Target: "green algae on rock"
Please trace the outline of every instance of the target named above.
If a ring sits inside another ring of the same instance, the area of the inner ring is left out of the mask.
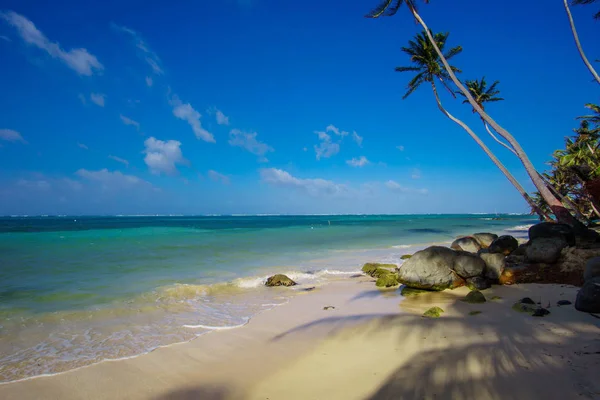
[[[404,286],[401,290],[400,294],[405,297],[417,296],[418,295],[425,293],[430,293],[433,291],[428,290],[413,288],[406,286]]]
[[[394,272],[398,266],[394,264],[368,263],[367,263],[362,266],[362,272],[372,277],[377,278],[384,274]]]
[[[269,277],[266,282],[265,285],[270,287],[275,286],[293,286],[297,284],[297,283],[285,275],[281,274],[276,274],[276,275]]]
[[[483,303],[487,302],[485,297],[481,292],[477,290],[474,290],[470,292],[461,300],[468,303],[475,304],[479,303]]]
[[[439,307],[435,306],[427,310],[423,315],[423,317],[434,318],[439,318],[444,311],[444,310]]]
[[[377,279],[376,284],[377,287],[391,287],[399,285],[396,274],[389,272],[385,274],[383,274]]]

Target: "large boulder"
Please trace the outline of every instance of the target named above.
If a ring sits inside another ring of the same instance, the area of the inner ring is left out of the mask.
[[[469,278],[482,275],[484,272],[486,265],[484,261],[478,256],[469,252],[461,251],[456,252],[453,270],[462,278]]]
[[[451,249],[439,246],[433,246],[417,252],[400,267],[398,273],[398,281],[409,287],[420,289],[435,290],[439,291],[464,285],[464,280],[454,272],[454,265],[457,253]]]
[[[281,274],[277,274],[268,278],[265,284],[267,286],[293,286],[297,284],[297,283],[285,275]]]
[[[479,243],[480,247],[484,249],[489,247],[493,241],[497,239],[498,235],[491,233],[485,233],[481,232],[483,233],[476,233],[471,236]]]
[[[595,277],[586,281],[583,286],[579,291],[576,298],[575,307],[579,311],[591,313],[600,313],[600,277]]]
[[[575,246],[576,242],[576,236],[574,231],[572,227],[566,224],[557,223],[551,222],[543,222],[538,224],[534,225],[529,228],[529,239],[532,240],[539,238],[563,238],[567,242],[569,246]]]
[[[462,237],[455,240],[451,245],[452,249],[460,251],[464,251],[472,253],[477,253],[481,249],[481,245],[479,243],[475,238],[471,237]]]
[[[481,258],[484,262],[486,266],[484,276],[488,279],[495,281],[499,279],[506,265],[505,256],[501,253],[490,253],[486,250],[482,250],[479,254]]]
[[[473,277],[466,280],[466,284],[469,289],[473,291],[478,290],[478,291],[487,289],[491,286],[488,280],[482,277],[476,276],[478,277]]]
[[[586,262],[586,263],[584,271],[584,280],[586,281],[596,277],[600,277],[600,257],[595,257],[590,259]]]
[[[560,257],[562,250],[569,245],[568,244],[564,237],[556,236],[558,237],[539,237],[531,240],[528,245],[525,252],[526,260],[533,263],[542,263],[553,264],[557,262]]]
[[[488,248],[489,253],[500,253],[506,255],[508,255],[517,249],[519,246],[517,239],[512,236],[508,235],[504,235],[499,237],[492,242]]]

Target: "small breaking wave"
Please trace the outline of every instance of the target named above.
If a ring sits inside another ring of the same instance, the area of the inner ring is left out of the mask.
[[[509,231],[528,231],[530,227],[531,227],[536,224],[527,224],[525,225],[520,225],[510,228],[506,229]]]
[[[250,320],[250,318],[244,318],[244,322],[241,324],[230,326],[214,326],[198,324],[199,325],[183,325],[184,328],[197,329],[216,330],[214,331],[223,330],[228,330],[233,329],[240,328],[246,325],[247,325]]]

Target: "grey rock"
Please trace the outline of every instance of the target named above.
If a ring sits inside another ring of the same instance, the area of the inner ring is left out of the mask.
[[[600,257],[594,257],[590,259],[586,262],[586,263],[584,271],[584,280],[586,281],[595,277],[600,277]]]
[[[595,277],[586,281],[583,286],[579,291],[576,298],[575,307],[579,311],[591,313],[600,313],[600,277]]]
[[[473,253],[477,253],[481,248],[480,244],[475,238],[471,237],[462,237],[457,239],[451,244],[451,248],[455,250],[468,252]]]
[[[477,240],[481,248],[488,248],[491,244],[492,242],[498,238],[498,235],[491,233],[476,233],[471,236],[476,240]]]
[[[520,299],[519,303],[526,304],[534,305],[536,304],[531,298],[527,297]]]
[[[508,255],[517,249],[519,245],[517,240],[512,236],[508,235],[504,235],[499,237],[491,243],[488,249],[489,253],[501,253],[505,255]]]
[[[528,243],[526,243],[518,246],[518,248],[511,253],[510,252],[510,256],[525,256],[527,247],[528,247]]]
[[[563,237],[558,237],[548,238],[540,237],[530,241],[526,249],[526,260],[533,263],[545,263],[552,264],[557,262],[560,257],[562,249],[569,245]]]
[[[487,289],[491,286],[488,280],[482,277],[476,277],[470,278],[466,280],[467,286],[469,289],[474,290],[483,290]]]
[[[445,247],[437,246],[433,246],[417,252],[409,259],[405,261],[399,269],[398,274],[398,281],[409,287],[420,289],[436,290],[440,291],[446,289],[463,285],[462,279],[453,271],[456,254],[454,250]]]
[[[482,275],[486,267],[485,262],[478,256],[474,254],[464,251],[456,252],[453,270],[461,277],[464,278],[469,278]]]
[[[558,307],[559,306],[571,305],[572,303],[571,301],[565,300],[559,300],[557,303]]]
[[[534,225],[529,228],[529,239],[532,240],[539,238],[563,238],[567,242],[569,246],[574,246],[576,243],[576,238],[575,233],[572,227],[566,224],[557,223],[549,222],[543,222],[538,224]]]
[[[490,253],[484,250],[485,251],[481,251],[479,255],[484,262],[486,266],[484,273],[485,277],[491,280],[498,280],[504,270],[506,263],[504,254],[500,253]]]
[[[544,308],[540,307],[539,307],[533,312],[532,316],[537,317],[543,317],[551,313],[550,312],[550,311]]]

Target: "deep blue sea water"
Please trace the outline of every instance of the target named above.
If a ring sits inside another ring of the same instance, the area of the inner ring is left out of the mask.
[[[380,215],[356,216],[225,216],[173,217],[0,217],[0,382],[59,372],[103,360],[133,356],[163,345],[189,340],[211,330],[242,325],[257,313],[287,301],[295,292],[289,289],[269,289],[262,286],[266,276],[276,272],[288,273],[303,286],[323,284],[330,278],[358,271],[362,263],[369,261],[397,262],[408,245],[450,241],[458,235],[484,231],[498,232],[536,223],[533,217],[518,215]]]

